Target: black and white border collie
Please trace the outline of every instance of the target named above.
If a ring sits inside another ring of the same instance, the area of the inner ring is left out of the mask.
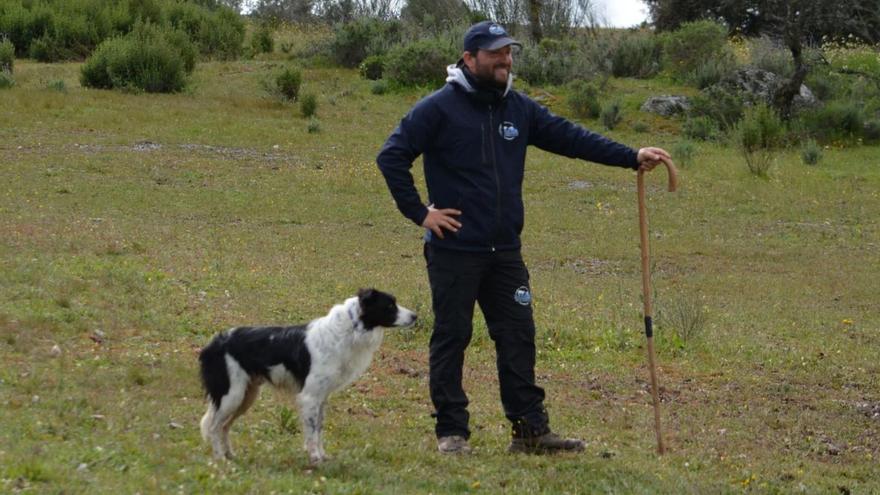
[[[393,295],[372,289],[361,289],[357,295],[332,308],[328,314],[305,325],[282,327],[237,327],[218,334],[200,353],[202,382],[209,400],[207,411],[200,422],[203,439],[211,444],[215,459],[231,458],[229,431],[234,420],[243,415],[256,399],[261,385],[267,382],[280,389],[296,396],[305,438],[305,446],[312,464],[320,463],[326,457],[322,440],[322,427],[325,403],[330,394],[347,386],[363,374],[383,339],[383,327],[411,326],[416,320],[416,313],[397,305]]]

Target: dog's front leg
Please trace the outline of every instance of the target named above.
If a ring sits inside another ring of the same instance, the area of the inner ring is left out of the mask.
[[[304,446],[309,455],[309,460],[312,465],[316,465],[322,462],[325,458],[321,441],[322,415],[322,406],[325,398],[312,395],[300,394],[298,398],[305,439]]]

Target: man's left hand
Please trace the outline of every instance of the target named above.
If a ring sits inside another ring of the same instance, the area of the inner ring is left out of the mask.
[[[647,147],[639,149],[638,153],[639,171],[650,171],[665,160],[671,160],[671,156],[665,149],[654,147]]]

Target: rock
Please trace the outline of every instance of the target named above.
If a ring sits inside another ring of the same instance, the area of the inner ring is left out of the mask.
[[[690,103],[688,98],[684,96],[661,95],[663,96],[652,96],[645,101],[641,107],[641,111],[658,114],[667,117],[686,112],[690,107]]]
[[[783,78],[771,72],[754,68],[738,69],[728,78],[719,84],[727,90],[741,94],[746,102],[763,102],[769,105],[773,103],[774,96],[784,82]],[[793,104],[795,108],[802,108],[816,105],[818,101],[806,85],[801,84],[799,93],[794,99]]]

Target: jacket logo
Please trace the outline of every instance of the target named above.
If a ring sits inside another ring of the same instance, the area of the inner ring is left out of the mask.
[[[499,125],[499,134],[506,140],[511,141],[518,137],[519,132],[513,123],[505,121]]]
[[[519,304],[524,306],[528,306],[531,302],[532,298],[529,288],[526,286],[522,286],[515,290],[514,296],[514,300]]]

